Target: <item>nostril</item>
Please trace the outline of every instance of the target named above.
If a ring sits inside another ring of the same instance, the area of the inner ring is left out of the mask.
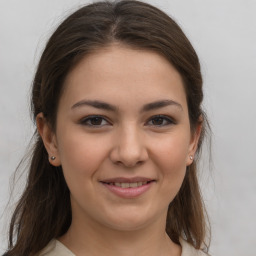
[[[123,165],[121,161],[116,161],[115,164],[118,165]]]
[[[116,165],[120,165],[130,168],[137,166],[142,165],[144,161],[139,161],[134,163],[130,163],[121,161],[116,161],[114,162]]]

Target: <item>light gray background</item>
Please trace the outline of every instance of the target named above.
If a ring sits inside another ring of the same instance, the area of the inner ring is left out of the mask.
[[[211,254],[217,256],[256,256],[256,199],[256,170],[255,166],[256,154],[256,50],[256,0],[149,0],[145,2],[154,4],[164,10],[176,19],[187,35],[196,49],[201,60],[205,91],[205,99],[204,104],[211,122],[213,131],[213,165],[211,171],[205,164],[203,172],[202,186],[208,208],[212,226],[212,239]],[[10,216],[10,209],[5,207],[9,197],[9,180],[14,170],[24,153],[32,133],[33,127],[29,117],[29,90],[37,62],[46,40],[50,35],[54,28],[62,19],[79,6],[89,2],[74,0],[54,0],[50,1],[38,0],[0,0],[0,255],[4,250],[6,243],[7,223]]]

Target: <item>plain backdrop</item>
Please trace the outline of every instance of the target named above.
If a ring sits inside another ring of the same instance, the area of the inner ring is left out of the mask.
[[[201,61],[204,84],[205,99],[204,104],[211,123],[213,132],[212,149],[212,164],[210,169],[207,164],[203,165],[201,183],[212,226],[212,235],[211,254],[217,256],[256,256],[256,250],[256,169],[255,165],[256,159],[256,43],[256,0],[144,0],[157,6],[175,18],[193,44]],[[66,0],[7,0],[0,0],[0,255],[6,247],[7,225],[14,200],[6,207],[10,195],[9,180],[17,165],[24,154],[34,129],[29,113],[29,97],[30,87],[38,60],[47,39],[61,20],[80,6],[90,1]]]

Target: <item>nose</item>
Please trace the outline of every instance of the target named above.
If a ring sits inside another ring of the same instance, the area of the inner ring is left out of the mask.
[[[114,145],[110,154],[110,158],[113,163],[116,164],[131,168],[132,167],[143,164],[148,158],[148,154],[147,149],[145,145],[145,140],[141,130],[140,132],[139,129],[135,127],[129,127],[125,129],[120,129],[120,130],[117,134]]]

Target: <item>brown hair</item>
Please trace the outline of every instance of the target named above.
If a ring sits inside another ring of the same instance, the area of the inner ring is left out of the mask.
[[[195,161],[188,168],[181,188],[174,200],[170,203],[168,213],[166,228],[167,233],[174,242],[179,244],[179,237],[183,237],[189,243],[198,249],[204,245],[207,252],[208,248],[206,241],[206,215],[198,183],[196,163],[204,135],[207,122],[201,107],[203,98],[202,85],[202,80],[199,61],[197,55],[192,46],[180,28],[168,15],[151,5],[137,1],[128,1],[106,2],[98,2],[81,8],[70,16],[58,27],[49,40],[41,57],[33,83],[31,104],[34,121],[38,113],[42,112],[53,129],[55,129],[58,102],[61,95],[63,83],[70,70],[85,56],[91,52],[115,42],[135,48],[151,50],[164,56],[178,71],[183,78],[187,99],[191,128],[195,128],[198,123],[202,122],[203,127]],[[62,235],[67,231],[71,223],[71,217],[70,194],[63,175],[61,167],[54,167],[48,163],[48,155],[41,138],[36,130],[33,138],[35,139],[26,187],[18,203],[11,220],[9,235],[9,248],[6,255],[34,255],[47,245],[49,241]]]

